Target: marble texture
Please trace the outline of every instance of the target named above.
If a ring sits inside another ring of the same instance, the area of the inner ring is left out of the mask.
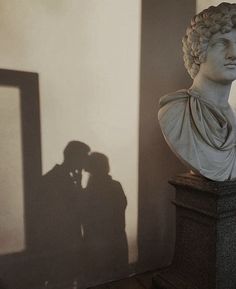
[[[236,178],[236,117],[228,102],[230,92],[232,83],[236,78],[236,4],[222,3],[215,7],[211,6],[193,17],[184,37],[183,38],[183,44],[184,60],[185,66],[193,80],[193,84],[189,89],[185,89],[163,96],[160,101],[160,109],[158,115],[160,126],[163,134],[168,144],[174,153],[194,172],[212,180],[219,181],[230,180]]]
[[[236,177],[236,122],[235,115],[229,104],[219,108],[208,100],[201,97],[191,89],[185,89],[162,97],[160,101],[160,109],[158,115],[160,125],[165,138],[172,151],[193,171],[213,180],[222,181]]]
[[[176,194],[174,202],[176,209],[176,236],[175,253],[171,265],[165,268],[158,270],[154,276],[153,281],[154,288],[159,289],[236,289],[236,248],[235,244],[236,236],[236,217],[235,213],[236,209],[236,181],[214,182],[203,177],[189,174],[182,174],[171,179],[170,182],[176,189]]]

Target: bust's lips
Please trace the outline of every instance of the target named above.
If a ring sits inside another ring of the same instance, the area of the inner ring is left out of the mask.
[[[224,66],[231,68],[229,67],[234,68],[236,67],[236,62],[231,62],[233,63],[226,63]]]

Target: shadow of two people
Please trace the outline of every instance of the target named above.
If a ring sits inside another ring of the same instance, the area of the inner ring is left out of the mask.
[[[35,215],[35,247],[40,253],[42,257],[44,270],[41,277],[45,280],[57,280],[68,279],[77,277],[81,282],[86,283],[91,280],[98,281],[106,280],[127,274],[128,270],[128,247],[125,229],[125,213],[127,202],[124,192],[120,183],[112,179],[109,174],[110,170],[108,158],[104,154],[96,152],[90,153],[90,148],[87,144],[77,141],[70,141],[64,151],[64,160],[62,164],[56,165],[42,177],[37,195]],[[82,170],[88,171],[89,176],[86,188],[82,188]]]

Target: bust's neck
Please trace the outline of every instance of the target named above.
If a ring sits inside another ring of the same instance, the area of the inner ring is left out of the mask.
[[[203,78],[201,74],[198,74],[195,78],[191,87],[192,90],[196,91],[199,95],[205,99],[209,100],[217,106],[224,106],[228,104],[228,101],[232,82],[226,84],[213,81],[207,78]]]

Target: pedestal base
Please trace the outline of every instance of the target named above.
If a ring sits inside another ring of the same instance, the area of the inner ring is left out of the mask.
[[[153,276],[153,280],[152,280],[154,288],[159,289],[194,289],[197,287],[193,287],[189,284],[187,284],[185,280],[176,274],[176,273],[173,269],[169,268],[170,269],[160,271]]]
[[[177,177],[169,182],[176,187],[176,198],[174,202],[176,206],[176,242],[174,259],[171,265],[164,270],[160,270],[153,278],[153,282],[154,288],[161,289],[236,289],[236,181],[214,182],[197,175],[186,174]]]

